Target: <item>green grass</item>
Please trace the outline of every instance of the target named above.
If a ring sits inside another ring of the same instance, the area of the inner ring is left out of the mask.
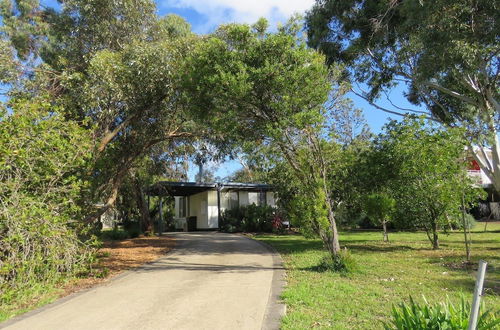
[[[464,254],[463,233],[440,234],[441,250],[433,251],[425,233],[398,232],[389,234],[390,243],[382,243],[382,232],[340,232],[341,247],[347,247],[359,263],[360,269],[358,273],[344,276],[331,272],[318,272],[317,267],[325,253],[319,240],[309,239],[296,235],[273,236],[261,235],[256,238],[275,247],[282,255],[287,272],[287,285],[282,297],[287,306],[287,313],[281,326],[285,329],[328,328],[339,329],[379,329],[383,327],[382,321],[389,321],[392,305],[408,299],[410,294],[418,301],[422,301],[423,294],[430,303],[445,301],[447,296],[454,302],[459,302],[461,294],[471,300],[474,287],[474,271],[463,266]],[[480,222],[473,233],[472,261],[476,264],[480,258],[489,262],[484,300],[487,309],[500,310],[500,224],[488,224],[488,232],[482,233],[483,226]]]
[[[27,312],[50,303],[58,299],[62,291],[61,286],[62,281],[55,283],[42,283],[44,284],[37,283],[33,284],[30,288],[25,290],[17,296],[15,302],[8,304],[0,304],[0,323],[13,317]]]

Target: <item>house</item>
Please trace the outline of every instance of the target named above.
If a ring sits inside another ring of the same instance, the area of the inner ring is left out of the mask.
[[[478,163],[471,154],[470,156],[467,157],[468,168],[467,169],[469,177],[478,185],[486,189],[492,186],[490,178],[486,174],[480,167]],[[485,154],[488,160],[491,161],[491,150],[486,149]],[[479,158],[484,161],[484,155],[479,155]]]
[[[482,187],[487,193],[486,199],[479,202],[478,206],[474,207],[471,211],[475,218],[479,220],[489,219],[500,220],[500,197],[497,193],[490,179],[482,169],[479,164],[471,154],[467,158],[467,171],[469,176],[474,182],[477,187]],[[475,149],[479,157],[481,161],[485,161],[492,162],[492,153],[491,149],[485,148],[483,153],[477,152],[479,150]]]
[[[187,226],[187,219],[191,217],[196,217],[196,229],[201,230],[219,229],[219,220],[223,211],[227,209],[231,209],[252,204],[275,206],[276,202],[272,186],[265,184],[239,183],[208,183],[186,182],[177,182],[163,181],[157,183],[149,188],[147,192],[149,196],[170,196],[174,198],[174,223],[176,229],[185,229]]]

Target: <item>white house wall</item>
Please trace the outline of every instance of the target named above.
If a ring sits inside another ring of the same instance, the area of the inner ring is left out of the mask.
[[[203,192],[189,196],[189,216],[196,216],[197,220],[196,228],[204,229],[208,228],[208,209],[207,205],[208,201],[208,196],[207,192]]]
[[[174,196],[174,218],[180,218],[180,200],[179,202],[180,197],[178,196]]]
[[[240,207],[249,205],[250,204],[249,201],[248,192],[244,191],[240,191],[239,194],[239,205]]]
[[[221,193],[221,211],[223,211],[229,208],[230,208],[230,200],[231,192],[229,191],[224,191],[222,192]]]
[[[207,222],[204,227],[200,227],[198,228],[209,229],[217,229],[218,227],[218,211],[217,192],[215,191],[208,191],[207,194],[208,199]]]
[[[248,204],[252,204],[259,205],[259,193],[255,192],[248,192]]]
[[[274,192],[268,192],[270,191],[266,192],[266,204],[270,206],[275,207],[276,205],[275,195]]]
[[[202,229],[217,229],[219,224],[218,217],[217,191],[211,190],[192,195],[187,198],[187,216],[196,216],[197,220],[197,228]],[[259,204],[259,192],[237,191],[221,191],[221,211],[228,209],[233,205],[246,206],[253,203],[257,205]],[[176,225],[180,230],[183,226],[181,225],[185,222],[185,218],[180,218],[180,196],[174,196]],[[267,191],[266,194],[266,205],[276,207],[276,198],[275,193]]]

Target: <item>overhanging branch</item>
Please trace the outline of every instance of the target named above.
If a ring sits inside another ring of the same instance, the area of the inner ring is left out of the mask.
[[[379,110],[392,114],[399,116],[404,117],[408,115],[408,113],[403,113],[385,108],[375,103],[368,98],[362,94],[357,92],[353,89],[351,87],[351,91],[356,95],[360,97]],[[435,118],[431,117],[427,115],[425,115],[425,119],[430,120],[436,122],[440,122]],[[423,113],[425,114],[425,112],[421,112]]]

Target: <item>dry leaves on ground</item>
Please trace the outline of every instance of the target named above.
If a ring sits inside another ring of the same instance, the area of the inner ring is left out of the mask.
[[[162,237],[142,237],[120,241],[107,241],[103,243],[103,247],[99,251],[100,259],[96,269],[103,273],[103,270],[107,270],[102,277],[90,277],[76,280],[69,283],[65,286],[63,296],[85,289],[106,281],[118,274],[122,272],[142,265],[155,260],[164,255],[174,247],[174,240],[170,237]]]

